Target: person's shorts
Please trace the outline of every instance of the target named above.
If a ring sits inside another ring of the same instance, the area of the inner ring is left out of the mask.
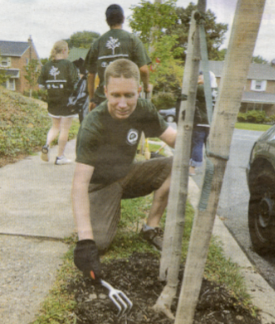
[[[63,100],[59,102],[48,102],[48,113],[50,117],[55,118],[60,118],[64,117],[68,118],[73,117],[78,117],[78,114],[72,114],[70,109],[67,106],[67,100]]]
[[[168,158],[158,158],[136,163],[133,164],[127,176],[109,185],[97,184],[90,184],[89,188],[90,210],[90,215],[93,231],[95,241],[98,247],[101,252],[106,251],[114,238],[117,230],[117,226],[120,218],[120,205],[121,199],[126,199],[139,197],[147,195],[160,188],[171,172],[172,164],[172,157]]]

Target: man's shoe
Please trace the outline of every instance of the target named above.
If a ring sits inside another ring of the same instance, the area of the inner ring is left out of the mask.
[[[161,251],[162,250],[163,240],[163,232],[161,228],[157,227],[150,227],[146,228],[146,226],[143,226],[140,233],[142,237],[159,250]]]
[[[48,145],[44,145],[42,148],[41,159],[46,162],[49,162],[50,158],[49,157],[49,147]]]
[[[71,163],[72,161],[68,159],[64,156],[60,156],[62,157],[56,157],[55,164],[58,165],[63,165]]]

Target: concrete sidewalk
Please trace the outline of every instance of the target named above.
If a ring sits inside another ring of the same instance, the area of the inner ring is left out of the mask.
[[[0,217],[0,315],[2,324],[28,324],[33,320],[55,279],[56,271],[62,263],[62,257],[67,250],[66,244],[62,243],[62,239],[72,234],[74,230],[74,223],[71,204],[71,186],[75,163],[61,166],[53,165],[58,147],[54,147],[51,151],[51,161],[46,163],[41,160],[39,155],[31,156],[19,162],[0,168],[0,202],[1,206]],[[66,149],[66,156],[75,161],[75,140],[68,143]]]
[[[67,246],[62,242],[63,238],[72,234],[75,229],[74,224],[71,205],[71,186],[75,163],[62,166],[53,165],[58,147],[54,147],[51,151],[51,160],[48,164],[41,160],[39,155],[31,156],[19,162],[0,168],[0,202],[1,206],[0,217],[0,309],[1,324],[28,324],[34,320],[41,304],[47,295],[54,282],[57,269],[62,263],[62,257],[67,250]],[[256,273],[253,267],[221,221],[217,216],[214,228],[214,234],[220,237],[223,243],[226,255],[241,266],[242,272],[247,282],[248,292],[252,295],[254,304],[261,309],[262,323],[267,324],[275,323],[275,312],[274,307],[275,293],[260,275]],[[199,197],[199,189],[190,176],[189,187],[189,199],[195,207]],[[75,140],[68,142],[66,149],[66,156],[74,161],[75,157]]]

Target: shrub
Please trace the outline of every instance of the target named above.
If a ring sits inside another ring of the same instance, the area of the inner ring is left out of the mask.
[[[40,90],[33,90],[32,92],[32,96],[33,98],[41,100],[46,102],[47,100],[47,90],[43,89],[38,89]],[[25,90],[23,94],[25,95],[23,96],[29,97],[29,90]]]
[[[242,122],[257,123],[261,123],[265,122],[267,118],[266,115],[265,111],[252,110],[245,113],[238,113],[238,114],[237,118],[238,122]]]
[[[271,115],[271,116],[265,118],[265,123],[271,124],[275,124],[275,115]]]
[[[157,110],[166,109],[170,108],[175,107],[176,102],[176,98],[172,93],[168,92],[160,92],[158,93],[153,95],[152,98],[152,103],[156,106]]]
[[[46,110],[36,103],[20,94],[4,89],[0,89],[0,156],[15,156],[18,154],[30,154],[42,146],[45,142],[47,133],[51,126],[51,121]],[[71,128],[69,138],[73,138],[77,132],[79,123],[77,122]]]
[[[238,122],[246,122],[247,120],[247,118],[246,113],[240,113],[239,111],[237,118]]]
[[[266,115],[265,111],[263,111],[251,110],[246,113],[247,117],[247,121],[253,123],[263,123],[265,121]]]

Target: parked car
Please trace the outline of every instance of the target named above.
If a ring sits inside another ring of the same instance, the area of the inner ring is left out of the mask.
[[[176,108],[171,108],[169,109],[159,110],[160,115],[162,115],[167,122],[171,123],[176,121]]]
[[[250,193],[248,216],[249,231],[253,247],[256,252],[261,255],[267,254],[275,251],[275,125],[264,133],[263,133],[255,143],[251,151],[248,167],[246,168],[247,181]]]

